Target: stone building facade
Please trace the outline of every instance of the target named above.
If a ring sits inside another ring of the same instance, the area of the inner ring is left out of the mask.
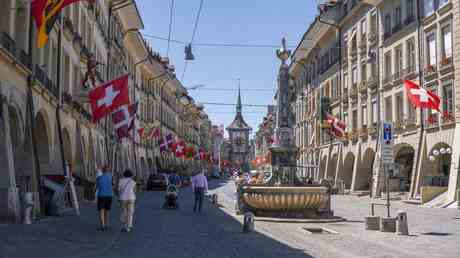
[[[138,179],[143,180],[156,171],[156,163],[197,165],[195,161],[184,161],[176,159],[170,154],[163,156],[159,153],[156,140],[142,141],[138,143],[126,139],[120,144],[115,143],[113,129],[108,122],[108,131],[104,122],[92,124],[87,99],[87,90],[81,87],[89,58],[93,57],[101,64],[97,66],[96,85],[124,74],[129,74],[130,99],[139,103],[139,123],[135,126],[147,128],[153,126],[161,127],[163,134],[170,133],[198,146],[206,134],[200,134],[200,124],[209,122],[206,115],[193,100],[175,76],[173,67],[168,60],[152,50],[139,31],[144,27],[135,1],[120,1],[98,0],[92,5],[84,1],[67,6],[62,13],[62,22],[57,22],[51,32],[49,41],[43,49],[36,48],[35,38],[37,33],[34,25],[29,35],[30,7],[24,0],[5,0],[0,11],[0,160],[4,167],[0,172],[0,221],[19,222],[20,212],[19,196],[25,192],[33,192],[37,205],[39,201],[39,187],[45,175],[63,175],[63,161],[70,166],[74,176],[87,185],[94,184],[96,167],[107,163],[108,159],[116,161],[111,164],[118,173],[128,167],[134,170]],[[95,192],[77,184],[80,198],[92,199]],[[58,46],[59,30],[62,36],[62,44]],[[58,69],[58,52],[62,55]],[[59,131],[62,131],[62,144],[59,138]],[[60,68],[59,84],[57,74]]]
[[[337,183],[342,182],[349,191],[371,191],[374,196],[380,195],[384,185],[384,176],[380,160],[380,150],[379,133],[382,122],[393,122],[395,131],[394,164],[395,177],[390,180],[390,188],[395,191],[407,192],[409,198],[420,198],[422,187],[439,187],[446,193],[436,206],[448,206],[455,198],[454,192],[458,187],[457,169],[459,160],[459,149],[454,145],[455,139],[459,139],[458,112],[455,98],[458,94],[455,46],[458,42],[455,32],[460,26],[456,19],[459,15],[458,1],[422,1],[412,0],[404,1],[392,0],[388,1],[334,1],[322,6],[321,11],[304,36],[294,54],[290,70],[297,93],[295,98],[297,127],[296,132],[297,143],[301,151],[300,165],[318,165],[319,169],[308,173],[317,179],[330,178]],[[437,93],[442,99],[441,114],[414,109],[407,97],[407,93],[403,84],[403,79],[410,79]],[[322,108],[346,123],[346,134],[341,140],[331,136],[328,123],[321,123],[320,115]]]
[[[239,88],[236,109],[236,114],[234,119],[230,125],[226,128],[228,135],[228,143],[224,149],[229,153],[225,156],[227,157],[231,167],[241,170],[248,170],[249,166],[249,155],[250,147],[249,136],[252,129],[244,120],[242,113],[242,106],[240,89]]]

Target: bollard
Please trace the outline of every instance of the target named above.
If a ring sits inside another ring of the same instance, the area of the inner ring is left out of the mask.
[[[24,218],[23,223],[26,224],[32,224],[32,214],[34,206],[33,198],[33,194],[30,192],[26,192],[24,195]]]
[[[380,230],[380,216],[367,216],[369,217],[365,217],[365,229],[368,230]]]
[[[218,205],[218,194],[214,193],[212,196],[212,200],[211,198],[212,201],[212,204],[217,205]]]
[[[254,225],[254,214],[251,212],[246,212],[244,215],[243,227],[243,231],[244,233],[248,233],[254,230],[255,226]]]
[[[398,211],[397,214],[397,234],[400,235],[409,235],[408,230],[407,213],[404,211]]]

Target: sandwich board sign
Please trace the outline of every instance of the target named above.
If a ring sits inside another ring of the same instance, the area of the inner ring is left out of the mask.
[[[394,162],[394,153],[393,149],[394,145],[394,137],[393,124],[391,123],[386,123],[386,122],[382,124],[382,137],[381,150],[381,154],[382,164],[393,164]]]

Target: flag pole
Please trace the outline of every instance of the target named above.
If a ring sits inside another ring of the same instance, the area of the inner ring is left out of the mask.
[[[31,138],[34,168],[35,170],[35,177],[39,198],[40,210],[42,214],[45,209],[44,194],[42,186],[42,180],[39,157],[38,158],[37,140],[35,132],[34,103],[33,98],[32,85],[34,80],[34,76],[35,68],[33,54],[33,25],[33,15],[31,6],[29,6],[29,19],[28,42],[28,54],[30,58],[30,66],[31,72],[28,77],[27,105],[28,109],[27,110],[29,121],[29,133]]]
[[[62,104],[62,98],[61,75],[61,66],[62,44],[62,14],[59,14],[58,20],[59,20],[58,42],[57,57],[57,62],[56,86],[58,90],[58,103],[55,110],[55,114],[57,123],[58,137],[60,149],[60,153],[62,162],[62,167],[64,176],[66,176],[66,161],[63,144],[62,128],[60,116],[60,111]]]

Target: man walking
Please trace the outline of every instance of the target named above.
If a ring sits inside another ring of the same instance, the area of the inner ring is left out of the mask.
[[[192,191],[194,192],[195,200],[194,205],[194,209],[193,207],[194,212],[198,212],[197,211],[201,213],[202,203],[204,198],[204,194],[207,193],[208,189],[208,184],[207,179],[204,175],[203,171],[199,171],[196,175],[192,177]]]
[[[97,207],[99,212],[100,222],[100,226],[99,231],[104,231],[108,230],[109,218],[109,212],[111,208],[112,200],[113,196],[112,181],[112,176],[107,165],[102,168],[102,175],[96,178],[97,196]]]

